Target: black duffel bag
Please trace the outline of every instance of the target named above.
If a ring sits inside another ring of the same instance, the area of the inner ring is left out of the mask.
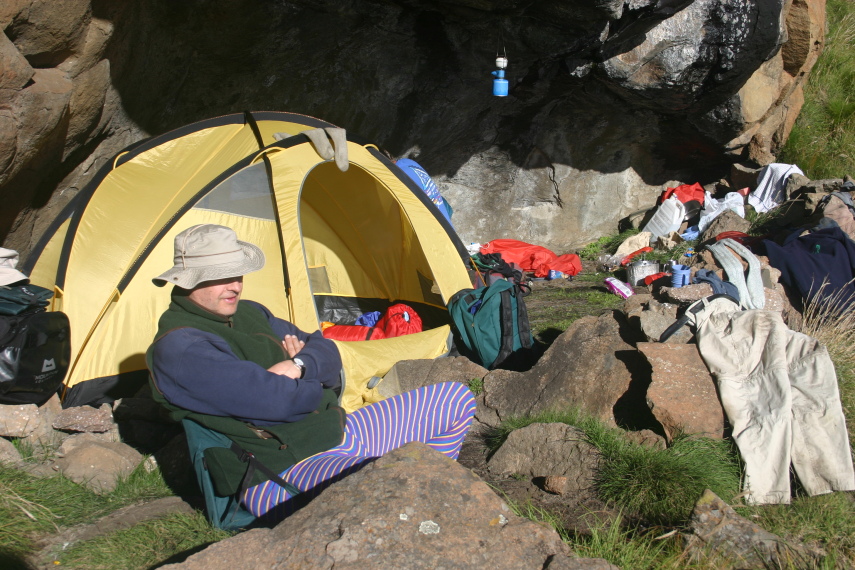
[[[64,313],[56,311],[48,312],[41,308],[33,308],[16,315],[0,315],[0,404],[30,404],[43,405],[60,388],[68,370],[70,358],[70,330],[68,317]]]

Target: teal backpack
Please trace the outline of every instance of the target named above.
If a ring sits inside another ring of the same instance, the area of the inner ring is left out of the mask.
[[[533,342],[526,306],[524,300],[526,286],[512,281],[501,279],[479,289],[464,289],[454,295],[450,300],[447,307],[460,338],[471,353],[471,357],[487,368],[492,369],[501,364],[511,354],[521,349],[531,349]]]

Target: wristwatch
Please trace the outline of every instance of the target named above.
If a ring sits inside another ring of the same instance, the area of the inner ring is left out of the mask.
[[[295,366],[297,366],[300,372],[300,379],[301,377],[302,379],[305,374],[305,366],[302,360],[298,358],[293,358],[292,361],[293,362]]]

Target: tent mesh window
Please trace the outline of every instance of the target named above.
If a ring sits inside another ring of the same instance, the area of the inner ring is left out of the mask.
[[[194,209],[210,210],[234,214],[239,216],[269,220],[275,220],[275,207],[274,200],[263,163],[259,162],[241,170],[221,183],[196,203]]]

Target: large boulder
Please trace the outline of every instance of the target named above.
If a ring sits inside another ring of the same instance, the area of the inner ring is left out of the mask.
[[[215,570],[242,567],[279,569],[290,568],[342,569],[385,568],[435,569],[440,568],[506,568],[615,569],[604,560],[575,558],[554,530],[519,517],[479,478],[452,460],[423,444],[414,442],[390,453],[328,488],[315,500],[271,530],[255,529],[217,543],[190,557],[183,563],[162,567],[173,570]]]
[[[649,368],[631,343],[637,334],[619,314],[608,313],[598,317],[589,316],[579,319],[557,338],[533,368],[526,372],[494,370],[484,378],[485,405],[496,411],[499,419],[536,413],[552,409],[576,407],[612,425],[624,425],[633,423],[636,414],[649,414],[644,403],[643,394],[649,379]]]
[[[294,0],[179,3],[5,0],[0,15],[7,41],[0,41],[0,192],[5,204],[0,216],[0,240],[25,255],[61,207],[95,175],[99,166],[128,143],[205,118],[248,109],[293,111],[323,118],[380,144],[396,155],[413,155],[429,170],[455,211],[455,227],[466,242],[512,236],[563,252],[612,231],[619,220],[648,207],[665,186],[722,179],[734,161],[768,162],[782,145],[801,106],[802,87],[821,47],[825,17],[823,0],[582,0],[570,3],[509,0],[350,2]],[[504,98],[490,97],[491,68],[498,43],[508,51],[510,94]]]
[[[467,385],[470,381],[483,379],[489,371],[466,357],[449,357],[445,358],[410,360],[398,362],[392,368],[384,377],[382,382],[378,386],[378,391],[385,397],[389,397],[424,386],[445,382],[457,382]]]
[[[652,368],[652,379],[647,392],[648,405],[661,425],[668,440],[680,433],[717,438],[724,437],[725,416],[717,394],[715,382],[701,358],[696,344],[682,344],[638,343],[638,349],[646,357]]]

